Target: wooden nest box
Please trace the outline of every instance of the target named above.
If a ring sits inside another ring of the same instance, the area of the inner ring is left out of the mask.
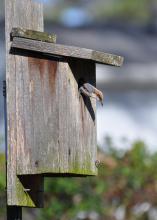
[[[49,35],[43,32],[43,17],[41,4],[31,1],[6,0],[6,21],[7,67],[6,78],[7,120],[7,142],[8,148],[7,153],[8,157],[7,166],[7,177],[8,205],[36,207],[42,207],[43,177],[48,176],[85,176],[97,174],[97,168],[95,164],[97,157],[96,126],[96,100],[91,98],[80,96],[79,92],[80,82],[82,79],[96,87],[96,63],[99,63],[108,65],[121,66],[123,61],[122,57],[91,50],[56,44],[54,35]],[[18,12],[23,16],[17,17]],[[31,14],[32,10],[35,14]]]

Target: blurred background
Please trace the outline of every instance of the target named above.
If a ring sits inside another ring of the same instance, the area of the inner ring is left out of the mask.
[[[153,220],[157,220],[157,155],[156,151],[157,141],[157,119],[156,115],[157,109],[157,36],[157,0],[75,0],[76,1],[68,0],[43,0],[44,4],[45,20],[45,31],[57,34],[57,42],[64,44],[84,47],[124,56],[125,60],[123,67],[119,68],[101,65],[97,65],[97,88],[104,92],[105,98],[103,108],[98,103],[97,110],[97,124],[98,128],[97,135],[99,151],[99,158],[102,162],[99,168],[99,176],[82,179],[76,178],[64,179],[46,179],[45,184],[45,208],[41,210],[24,209],[24,215],[23,219],[53,220]],[[4,130],[3,107],[2,82],[4,78],[5,68],[4,16],[4,1],[0,0],[0,7],[0,92],[0,199],[0,218],[4,219],[5,207],[5,196],[4,189],[5,183],[4,160]]]

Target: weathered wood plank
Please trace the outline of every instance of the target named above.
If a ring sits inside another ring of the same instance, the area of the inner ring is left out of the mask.
[[[29,71],[28,66],[29,61],[28,58],[10,54],[10,47],[11,43],[10,38],[10,34],[13,27],[20,27],[39,31],[43,31],[43,12],[42,5],[34,1],[30,0],[5,0],[5,13],[6,47],[6,75],[7,97],[7,140],[8,144],[7,155],[7,204],[10,206],[21,206],[38,207],[42,206],[41,192],[43,187],[43,178],[39,176],[36,176],[29,178],[27,184],[30,188],[30,193],[24,191],[24,187],[25,183],[20,180],[17,176],[17,163],[18,147],[23,146],[25,142],[24,135],[25,131],[21,128],[24,122],[20,117],[23,113],[23,106],[19,106],[20,99],[25,93],[19,94],[20,86],[18,82],[21,78],[22,80],[21,69],[27,76]],[[27,159],[27,155],[25,155],[24,160]],[[32,184],[33,181],[37,184]]]
[[[28,39],[24,39],[19,37],[15,37],[11,46],[13,48],[15,48],[27,50],[41,53],[45,53],[53,56],[54,55],[55,55],[68,58],[76,58],[90,60],[99,63],[116,66],[121,66],[123,63],[123,57],[106,53],[101,52],[83,48],[76,47],[50,43],[37,41],[32,40]]]
[[[83,79],[88,82],[94,86],[96,86],[96,67],[95,63],[90,61],[84,60],[74,60],[66,64],[62,63],[58,68],[59,74],[59,92],[58,96],[60,101],[59,104],[59,145],[61,153],[60,154],[60,166],[64,172],[75,173],[87,175],[97,175],[97,169],[95,165],[95,162],[97,158],[97,143],[96,136],[97,132],[96,123],[96,100],[91,98],[90,99],[79,94],[78,89],[80,85],[80,81]]]
[[[39,63],[37,58],[29,58],[29,77],[25,75],[25,71],[21,69],[21,79],[19,79],[19,96],[17,105],[20,113],[18,121],[23,121],[20,134],[23,138],[19,141],[23,143],[19,145],[18,151],[17,168],[18,175],[33,174],[40,174],[48,176],[61,175],[76,175],[97,175],[97,168],[95,167],[96,153],[96,117],[95,113],[96,109],[96,99],[90,99],[80,96],[78,91],[80,78],[83,78],[90,83],[95,86],[96,80],[95,66],[94,62],[84,61],[80,60],[70,61],[69,63],[52,61],[47,59],[41,59]],[[37,64],[40,72],[34,71]],[[22,142],[22,139],[26,140]]]
[[[49,34],[45,32],[36,31],[34,30],[30,30],[22,28],[13,28],[11,32],[11,38],[13,39],[15,37],[19,37],[29,39],[41,41],[43,42],[56,43],[56,35],[54,34]]]

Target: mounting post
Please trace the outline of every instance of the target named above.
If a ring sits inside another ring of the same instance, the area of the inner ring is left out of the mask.
[[[4,80],[3,83],[3,89],[4,105],[4,121],[5,127],[4,125],[5,131],[5,153],[6,169],[6,184],[7,182],[7,112],[6,97],[6,80]],[[12,206],[8,206],[7,204],[7,220],[22,220],[22,207]],[[6,198],[7,196],[7,190],[6,192]]]
[[[22,220],[22,207],[14,206],[7,206],[7,220]]]

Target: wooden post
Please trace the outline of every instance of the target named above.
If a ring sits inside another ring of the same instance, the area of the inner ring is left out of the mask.
[[[22,220],[22,207],[14,206],[7,206],[7,220]]]
[[[7,220],[22,220],[22,207],[12,206],[8,206],[6,203],[7,215]],[[6,82],[4,79],[3,84],[3,89],[4,105],[4,114],[5,130],[5,153],[6,169],[6,174],[7,172],[7,112],[6,97]],[[7,187],[7,174],[6,176],[6,189]],[[7,191],[6,193],[6,198],[7,196]]]
[[[18,129],[20,129],[21,123],[18,118],[18,111],[17,104],[15,101],[15,96],[18,100],[19,95],[20,96],[18,87],[16,89],[16,81],[21,75],[22,69],[26,76],[29,71],[28,67],[31,60],[26,57],[10,54],[10,46],[11,44],[10,33],[13,27],[19,27],[28,29],[32,29],[38,31],[43,31],[43,11],[42,4],[32,0],[5,0],[5,15],[6,55],[6,85],[7,93],[6,97],[7,103],[7,127],[6,131],[7,137],[7,186],[7,206],[16,206],[23,207],[21,206],[34,207],[43,207],[43,201],[42,197],[43,193],[43,177],[35,175],[30,177],[28,175],[26,182],[24,177],[22,180],[18,177],[16,172],[17,168],[17,146],[23,143],[24,139],[22,139],[17,143],[19,132],[16,127],[17,123],[19,125]],[[9,210],[13,210],[14,208],[9,207]],[[26,155],[24,159],[27,159]],[[19,208],[15,209],[19,211]]]

